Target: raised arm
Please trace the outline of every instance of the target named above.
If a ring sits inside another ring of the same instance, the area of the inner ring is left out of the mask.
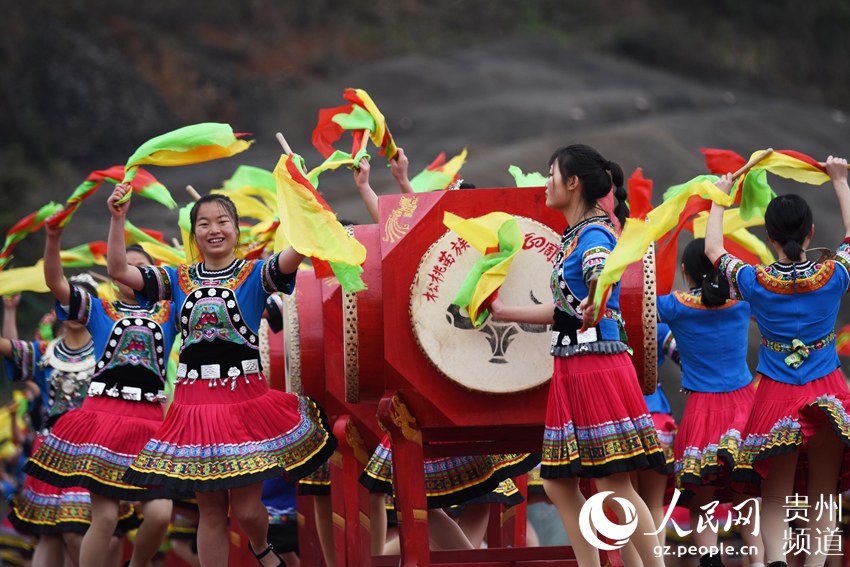
[[[719,258],[726,252],[723,242],[723,218],[726,207],[719,205],[713,201],[710,211],[706,229],[705,244],[705,254],[712,263],[716,263]],[[717,187],[727,194],[729,194],[732,186],[732,174],[726,174],[720,178],[716,184]]]
[[[129,206],[129,201],[120,205],[116,205],[117,201],[123,197],[132,188],[128,184],[117,184],[113,192],[107,200],[108,206],[111,216],[107,247],[107,265],[109,276],[115,280],[125,284],[134,290],[141,291],[144,286],[144,280],[139,269],[127,263],[124,229],[126,216]]]
[[[833,186],[835,190],[840,209],[845,232],[844,238],[850,237],[850,187],[848,187],[848,163],[846,159],[829,156],[826,163],[826,170],[832,180]]]
[[[413,193],[414,191],[408,176],[409,161],[402,148],[398,148],[398,151],[396,155],[390,162],[391,173],[396,180],[400,188],[400,192],[404,194]]]
[[[16,315],[17,309],[22,296],[18,293],[3,297],[3,303],[4,317],[2,329],[2,337],[13,340],[19,339],[18,334]]]
[[[0,355],[8,358],[12,356],[12,341],[18,339],[18,335],[16,319],[16,313],[17,307],[20,301],[20,294],[15,294],[3,298],[4,316],[2,331],[2,337],[0,337]]]
[[[295,251],[292,247],[288,247],[279,254],[278,259],[278,265],[279,269],[282,274],[290,274],[298,270],[298,268],[305,258],[305,256]]]
[[[60,253],[62,228],[46,226],[47,239],[45,247],[43,263],[45,282],[48,287],[60,304],[65,305],[69,305],[71,289],[70,285],[64,275]]]
[[[363,157],[360,161],[357,167],[353,170],[354,180],[373,222],[377,223],[379,219],[378,210],[378,198],[370,184],[370,163],[368,158]]]

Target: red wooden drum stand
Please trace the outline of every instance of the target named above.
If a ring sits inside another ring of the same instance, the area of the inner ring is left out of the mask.
[[[427,457],[480,454],[532,453],[541,451],[548,382],[552,368],[549,327],[489,320],[476,330],[464,313],[450,304],[468,270],[480,254],[442,224],[445,211],[468,219],[501,210],[517,217],[526,239],[499,294],[510,304],[551,302],[548,279],[564,225],[563,215],[546,208],[543,188],[509,188],[453,191],[380,197],[380,224],[355,227],[354,234],[369,250],[363,274],[369,290],[355,294],[343,294],[333,279],[317,280],[310,271],[299,274],[295,295],[286,301],[286,351],[288,380],[293,388],[315,399],[334,420],[333,430],[341,444],[331,464],[337,565],[398,565],[398,558],[369,558],[368,497],[356,481],[380,434],[374,415],[393,443],[395,505],[399,520],[402,565],[563,565],[572,554],[568,547],[524,548],[525,507],[503,513],[496,523],[517,528],[488,531],[488,550],[429,551],[423,460]],[[624,275],[621,300],[638,373],[646,390],[654,390],[655,362],[642,359],[655,356],[654,303],[654,263],[649,259],[644,268],[634,265]]]

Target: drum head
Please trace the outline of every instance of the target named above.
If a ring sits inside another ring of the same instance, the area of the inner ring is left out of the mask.
[[[452,303],[464,279],[481,255],[455,233],[447,231],[433,243],[420,262],[411,288],[410,301],[410,316],[414,335],[424,355],[444,376],[466,389],[494,394],[506,394],[520,392],[541,386],[551,378],[553,365],[549,351],[551,339],[551,326],[498,321],[490,317],[479,329],[474,329],[467,313]],[[547,226],[528,218],[516,216],[525,238],[523,249],[516,255],[499,294],[507,304],[553,304],[549,281],[553,260],[560,247],[560,236]]]

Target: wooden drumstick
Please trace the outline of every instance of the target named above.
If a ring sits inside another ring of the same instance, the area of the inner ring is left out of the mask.
[[[88,270],[87,273],[95,279],[101,282],[111,282],[110,278],[92,270]]]
[[[292,155],[292,150],[283,135],[279,131],[274,135],[287,155]]]
[[[826,162],[818,162],[818,165],[824,168],[827,166]],[[848,170],[850,170],[850,163],[848,163]]]
[[[189,193],[190,197],[195,201],[201,200],[201,196],[191,185],[187,185],[186,188],[187,193]]]
[[[367,129],[368,130],[364,130],[364,135],[361,146],[360,151],[365,150],[370,139],[370,138],[372,131]]]
[[[734,181],[746,173],[753,167],[760,162],[769,156],[774,150],[771,148],[769,148],[755,156],[741,168],[732,175],[732,181]]]
[[[598,279],[592,279],[589,284],[588,289],[588,293],[587,297],[591,303],[592,301],[593,303],[596,292]],[[587,327],[583,320],[582,320],[582,326],[579,332],[583,332],[587,331]],[[584,318],[582,315],[582,319]]]

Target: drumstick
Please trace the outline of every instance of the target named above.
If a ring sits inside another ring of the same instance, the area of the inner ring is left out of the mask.
[[[111,282],[110,278],[92,270],[88,270],[87,273],[95,279],[102,282]]]
[[[827,164],[825,163],[827,162],[818,162],[818,165],[825,168]],[[848,163],[848,170],[850,170],[850,163]]]
[[[360,151],[362,151],[366,149],[371,134],[371,130],[366,129],[364,132],[364,136],[362,140]],[[359,170],[359,160],[358,163],[352,164],[352,169]]]
[[[194,201],[197,201],[201,199],[201,195],[190,185],[186,185],[186,190]]]
[[[732,181],[734,181],[746,173],[753,167],[760,162],[769,156],[774,150],[771,148],[769,148],[755,156],[741,168],[732,175]]]
[[[593,279],[590,283],[587,297],[591,303],[594,299],[596,292],[598,279]],[[588,328],[584,322],[584,317],[582,317],[582,326],[580,330],[583,334]]]
[[[292,150],[283,135],[279,131],[274,135],[287,155],[292,155]]]

